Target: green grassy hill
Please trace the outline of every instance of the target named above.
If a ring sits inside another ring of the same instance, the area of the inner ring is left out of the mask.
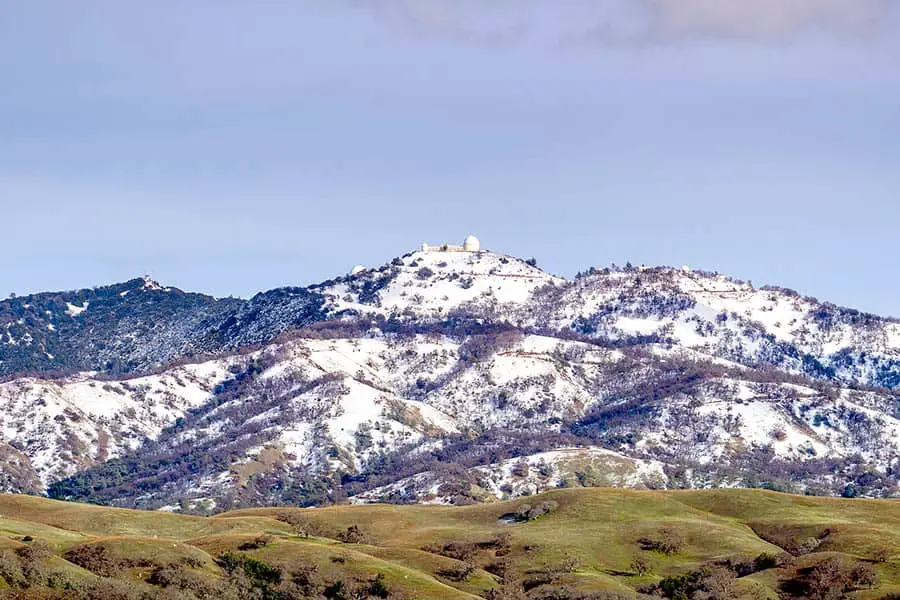
[[[556,491],[515,501],[464,507],[366,505],[311,509],[277,508],[243,510],[207,518],[89,506],[25,496],[0,496],[0,585],[10,597],[231,598],[319,598],[397,597],[408,598],[627,598],[642,593],[678,598],[716,598],[843,597],[882,598],[900,592],[900,502],[803,497],[754,490],[652,491],[577,489]]]

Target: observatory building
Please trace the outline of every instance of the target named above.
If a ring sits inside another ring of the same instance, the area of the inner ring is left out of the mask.
[[[478,252],[480,249],[480,241],[474,235],[468,235],[461,246],[459,245],[445,244],[434,246],[424,243],[421,246],[421,252]]]

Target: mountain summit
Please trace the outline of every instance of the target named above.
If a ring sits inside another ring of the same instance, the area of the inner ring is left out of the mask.
[[[820,494],[893,496],[900,437],[900,323],[771,287],[759,287],[714,273],[665,267],[590,268],[571,280],[545,273],[533,262],[486,250],[471,236],[461,245],[427,245],[376,268],[355,268],[351,274],[306,287],[275,289],[247,300],[211,298],[139,279],[106,287],[15,298],[0,302],[0,405],[3,409],[0,467],[4,489],[128,506],[192,511],[286,502],[308,505],[342,500],[464,503],[516,496],[559,486],[695,487],[758,486]]]

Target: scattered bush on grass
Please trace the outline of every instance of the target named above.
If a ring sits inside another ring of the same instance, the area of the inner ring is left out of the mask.
[[[117,557],[112,554],[105,546],[90,543],[77,545],[66,551],[63,557],[67,560],[93,573],[102,577],[114,577],[120,574],[124,567],[123,562]]]
[[[515,513],[515,518],[517,521],[524,522],[532,521],[542,517],[547,514],[554,511],[558,508],[558,502],[552,501],[545,501],[533,507],[529,504],[525,504],[518,507]]]
[[[871,559],[874,563],[879,564],[885,563],[890,559],[891,555],[891,551],[886,548],[879,548],[873,551]]]
[[[785,583],[784,587],[786,591],[813,600],[839,600],[849,597],[853,592],[863,589],[874,587],[877,583],[877,577],[874,569],[871,565],[861,562],[851,560],[843,556],[830,556],[814,565],[800,570],[795,578]]]
[[[644,550],[651,550],[660,552],[667,555],[675,554],[681,551],[684,547],[686,542],[681,534],[671,527],[665,527],[660,530],[658,535],[652,538],[648,537],[639,538],[638,542]]]
[[[758,555],[754,560],[754,566],[756,571],[761,571],[771,569],[779,566],[778,557],[770,553],[765,553],[765,552]]]
[[[274,537],[270,535],[259,535],[251,541],[243,543],[239,546],[239,550],[244,551],[260,549],[270,545],[274,541]]]
[[[470,542],[458,541],[452,541],[442,546],[438,544],[430,544],[423,547],[422,550],[429,553],[436,554],[464,562],[470,562],[478,555],[479,551],[478,545]]]
[[[368,534],[363,531],[358,525],[355,524],[348,527],[346,531],[340,533],[337,537],[338,540],[344,543],[351,544],[371,544],[372,542]]]
[[[465,561],[439,571],[439,575],[458,582],[465,582],[470,580],[476,569],[475,565],[471,562]]]
[[[635,554],[630,564],[629,568],[634,575],[641,577],[649,573],[652,567],[650,561],[644,556],[640,554]]]

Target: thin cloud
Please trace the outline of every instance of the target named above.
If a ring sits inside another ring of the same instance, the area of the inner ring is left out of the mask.
[[[694,36],[698,35],[759,40],[784,39],[815,29],[826,30],[841,34],[857,34],[872,31],[887,14],[886,0],[644,0],[651,16],[651,31],[662,39]]]
[[[891,0],[349,0],[352,6],[367,8],[386,22],[456,39],[493,44],[534,40],[551,41],[582,39],[610,45],[645,44],[663,44],[701,38],[715,38],[763,43],[788,40],[810,32],[827,32],[850,38],[866,37],[873,34],[888,21]]]

